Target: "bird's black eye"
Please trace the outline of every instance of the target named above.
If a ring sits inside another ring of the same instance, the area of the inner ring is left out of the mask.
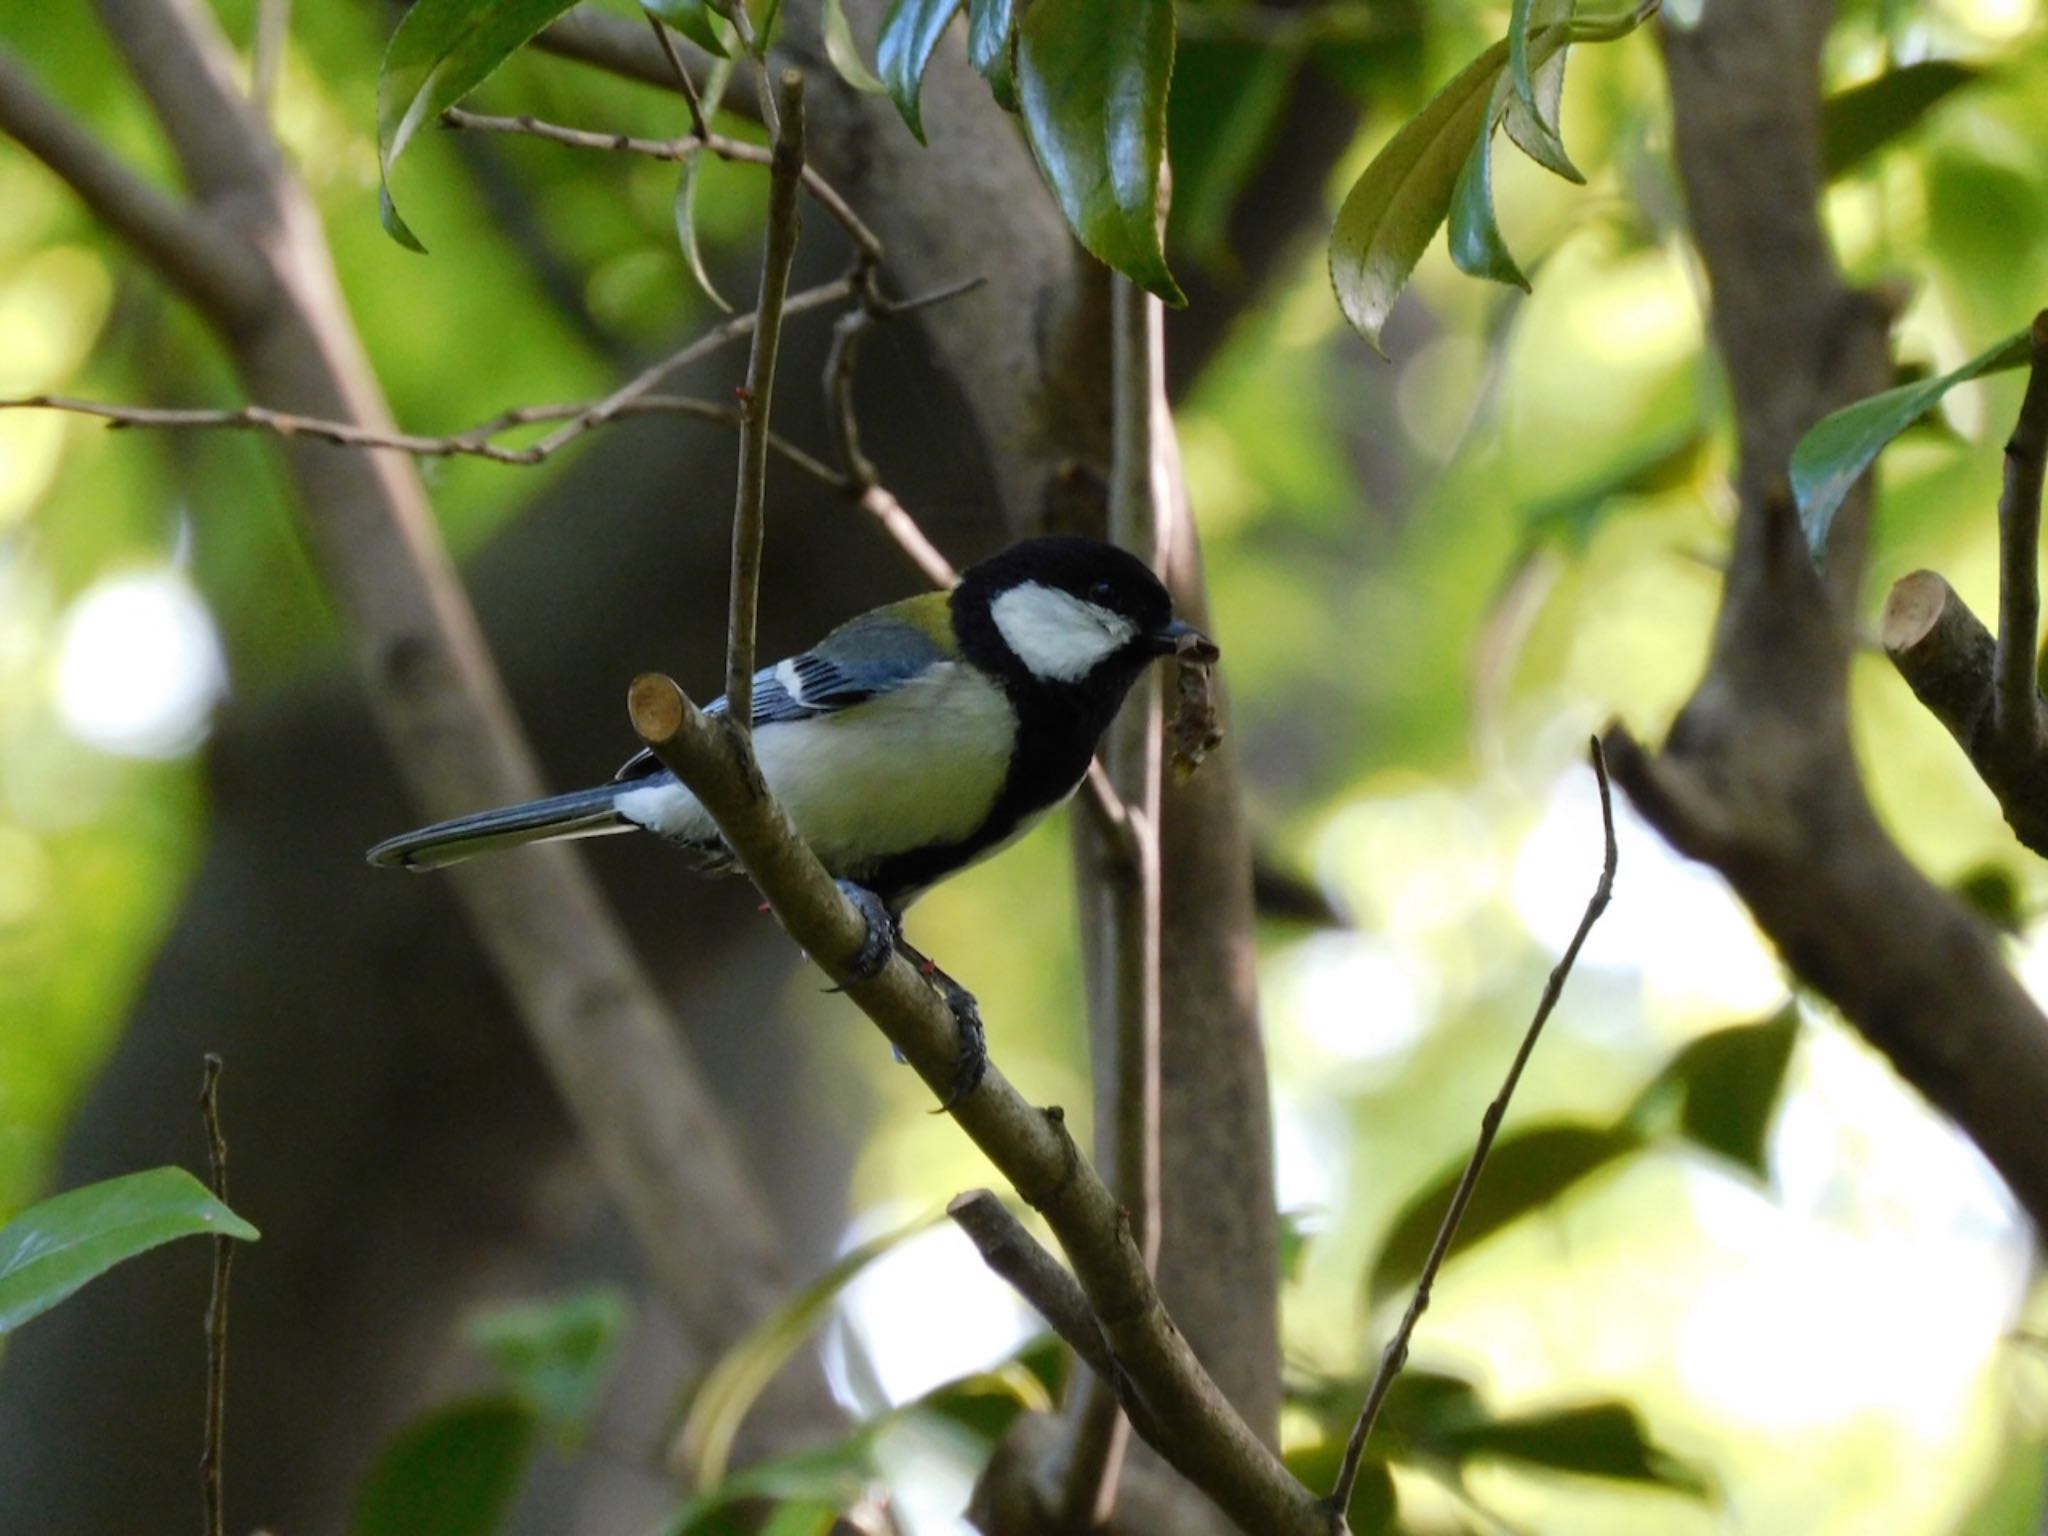
[[[1115,589],[1111,582],[1105,580],[1094,583],[1089,593],[1089,602],[1106,608],[1114,606]]]

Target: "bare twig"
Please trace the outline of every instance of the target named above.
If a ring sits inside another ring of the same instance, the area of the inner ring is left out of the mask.
[[[697,139],[708,144],[712,135],[702,97],[680,54],[665,21],[651,10],[644,13],[668,63],[679,91],[684,97],[688,106],[693,132]]]
[[[1026,1102],[992,1063],[978,1086],[949,1111],[1059,1239],[1114,1359],[1147,1407],[1149,1439],[1171,1463],[1246,1529],[1267,1536],[1332,1536],[1338,1527],[1323,1504],[1298,1483],[1218,1391],[1166,1313],[1115,1197],[1084,1159],[1056,1110],[1040,1111]],[[857,976],[850,967],[866,941],[866,926],[764,787],[744,743],[700,712],[665,675],[638,678],[628,699],[634,728],[659,759],[697,796],[790,935],[881,1029],[925,1082],[941,1095],[950,1092],[958,1058],[958,1026],[951,1011],[911,963],[896,953],[875,976]]]
[[[539,463],[528,450],[503,448],[490,439],[519,427],[576,417],[589,408],[587,402],[518,407],[462,433],[438,437],[386,431],[253,406],[232,409],[128,407],[58,395],[0,399],[0,409],[45,408],[104,419],[111,429],[216,430],[260,430],[284,439],[303,437],[347,447],[392,450],[430,458],[466,456],[523,468]],[[740,408],[686,396],[646,395],[629,402],[612,413],[607,422],[648,415],[674,415],[738,426]],[[770,435],[769,447],[802,472],[836,489],[851,490],[843,475],[785,439]]]
[[[1156,1271],[1160,1237],[1160,871],[1158,837],[1162,713],[1158,676],[1149,668],[1110,731],[1102,774],[1090,773],[1091,789],[1112,832],[1079,866],[1086,878],[1105,866],[1109,874],[1100,891],[1108,909],[1087,926],[1100,935],[1089,951],[1091,1002],[1108,1015],[1094,1033],[1097,1051],[1108,1050],[1107,1074],[1097,1069],[1098,1099],[1109,1106],[1097,1142],[1150,1273]],[[1109,518],[1110,538],[1156,569],[1164,569],[1155,434],[1171,434],[1171,417],[1164,417],[1163,318],[1159,301],[1120,275],[1110,277],[1112,324],[1112,460]],[[1130,1433],[1112,1387],[1098,1377],[1089,1384],[1075,1409],[1057,1499],[1058,1521],[1068,1529],[1087,1529],[1108,1522]]]
[[[229,1282],[235,1239],[216,1235],[213,1246],[211,1291],[204,1321],[207,1363],[205,1420],[200,1475],[207,1536],[225,1536],[224,1489],[224,1436]],[[219,1054],[205,1054],[199,1104],[207,1142],[211,1189],[223,1206],[229,1204],[228,1152],[219,1109],[219,1081],[223,1064]]]
[[[1330,1496],[1330,1507],[1339,1514],[1348,1509],[1370,1432],[1395,1378],[1406,1363],[1410,1339],[1430,1300],[1432,1289],[1505,1117],[1508,1104],[1590,930],[1606,908],[1611,897],[1618,856],[1607,767],[1601,743],[1595,737],[1589,750],[1598,785],[1603,830],[1603,862],[1600,877],[1571,941],[1549,975],[1537,1007],[1496,1096],[1485,1111],[1474,1150],[1456,1188],[1416,1284],[1414,1294],[1383,1354],[1349,1441],[1336,1484]]]
[[[632,155],[679,163],[705,150],[729,162],[768,166],[773,164],[774,149],[699,129],[674,139],[653,139],[570,128],[527,115],[509,117],[478,114],[452,107],[442,114],[441,122],[451,129],[531,136],[566,147]],[[844,230],[868,265],[880,262],[883,252],[879,239],[821,174],[807,165],[801,171],[804,188]]]
[[[168,279],[206,310],[244,318],[254,316],[271,300],[275,284],[259,258],[227,229],[139,176],[61,108],[11,56],[0,51],[0,131],[15,139],[71,187],[94,213],[140,252]]]
[[[746,385],[741,393],[739,470],[734,522],[730,619],[728,636],[727,689],[731,727],[742,739],[750,733],[759,581],[764,538],[767,432],[787,285],[798,236],[796,198],[803,163],[805,118],[802,74],[791,69],[782,75],[762,274]]]
[[[947,1215],[973,1243],[992,1272],[1010,1284],[1099,1377],[1112,1380],[1117,1373],[1085,1294],[1068,1270],[1034,1238],[1005,1203],[988,1189],[973,1189],[957,1196],[947,1205]]]

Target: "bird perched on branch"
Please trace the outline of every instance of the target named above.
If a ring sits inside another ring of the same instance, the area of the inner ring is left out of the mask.
[[[1165,655],[1213,663],[1217,648],[1174,615],[1168,592],[1142,561],[1114,546],[1085,538],[1051,537],[1020,542],[964,572],[956,588],[882,606],[837,627],[812,649],[754,675],[753,744],[765,780],[801,835],[868,920],[870,941],[861,959],[878,970],[893,946],[912,958],[945,995],[962,1027],[962,1057],[952,1099],[971,1091],[986,1061],[973,998],[902,941],[903,910],[933,885],[1009,845],[1079,786],[1101,737],[1143,669]],[[634,830],[651,831],[715,872],[733,863],[712,819],[692,793],[644,751],[606,784],[512,807],[480,812],[391,838],[368,850],[372,865],[427,869],[525,843]]]

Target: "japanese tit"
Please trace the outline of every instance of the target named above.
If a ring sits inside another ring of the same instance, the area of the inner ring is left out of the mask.
[[[1049,537],[1020,542],[966,571],[955,588],[885,605],[838,626],[811,650],[756,673],[752,714],[755,749],[765,780],[826,868],[893,934],[904,909],[934,884],[1008,846],[1079,786],[1102,734],[1146,665],[1178,650],[1214,659],[1214,647],[1174,615],[1168,593],[1143,562],[1115,546],[1083,538]],[[389,839],[368,850],[372,865],[424,869],[531,842],[641,829],[680,846],[709,870],[732,863],[706,810],[650,753],[642,752],[602,786],[450,820]]]

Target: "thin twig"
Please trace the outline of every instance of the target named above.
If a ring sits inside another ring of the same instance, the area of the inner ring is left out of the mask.
[[[680,92],[685,98],[689,110],[694,136],[708,143],[712,135],[703,101],[694,80],[687,69],[665,22],[650,9],[644,14],[672,70]]]
[[[656,139],[572,128],[525,114],[509,117],[478,114],[454,107],[442,112],[442,125],[457,130],[529,136],[569,148],[624,154],[680,163],[705,150],[729,162],[772,167],[775,149],[699,129],[676,138]],[[801,173],[805,189],[845,231],[868,266],[879,262],[883,254],[880,240],[829,182],[815,169],[805,165]]]
[[[207,1536],[225,1536],[223,1472],[229,1277],[235,1240],[222,1234],[213,1238],[212,1286],[205,1318],[207,1369],[204,1437],[200,1473]],[[219,1054],[205,1054],[199,1104],[207,1140],[211,1189],[223,1206],[228,1205],[228,1149],[221,1123],[218,1092],[223,1062]]]
[[[803,167],[805,122],[802,74],[788,69],[781,74],[779,128],[775,141],[762,274],[746,384],[740,395],[740,447],[734,523],[727,671],[730,728],[743,739],[750,733],[758,599],[765,526],[767,434],[787,286],[799,231],[796,197]]]
[[[401,451],[423,458],[472,457],[511,466],[528,467],[542,462],[527,449],[502,448],[489,440],[515,428],[576,417],[588,408],[587,401],[518,407],[462,433],[438,437],[375,430],[350,423],[307,417],[255,405],[231,409],[126,407],[59,395],[39,395],[0,400],[0,409],[43,408],[104,419],[111,429],[210,430],[258,430],[286,439],[302,437],[347,447]],[[652,415],[675,415],[738,426],[740,408],[686,396],[646,395],[629,402],[611,414],[609,421]],[[844,475],[787,440],[771,435],[768,445],[794,467],[834,489],[850,493],[852,488]]]
[[[1328,1506],[1340,1516],[1348,1509],[1370,1433],[1392,1383],[1406,1363],[1410,1339],[1430,1300],[1434,1282],[1444,1262],[1504,1118],[1510,1100],[1590,930],[1606,908],[1611,897],[1618,857],[1607,765],[1601,743],[1597,737],[1591,742],[1590,755],[1598,786],[1603,832],[1603,862],[1601,875],[1569,945],[1551,971],[1534,1014],[1498,1092],[1485,1111],[1474,1150],[1456,1188],[1419,1277],[1411,1301],[1384,1352],[1350,1439]]]
[[[2030,376],[2022,406],[2004,452],[2004,480],[1999,506],[2000,556],[2000,600],[1993,718],[2007,753],[2034,755],[2043,749],[2043,714],[2037,672],[2040,638],[2039,576],[2044,461],[2048,461],[2048,310],[2033,320]]]

